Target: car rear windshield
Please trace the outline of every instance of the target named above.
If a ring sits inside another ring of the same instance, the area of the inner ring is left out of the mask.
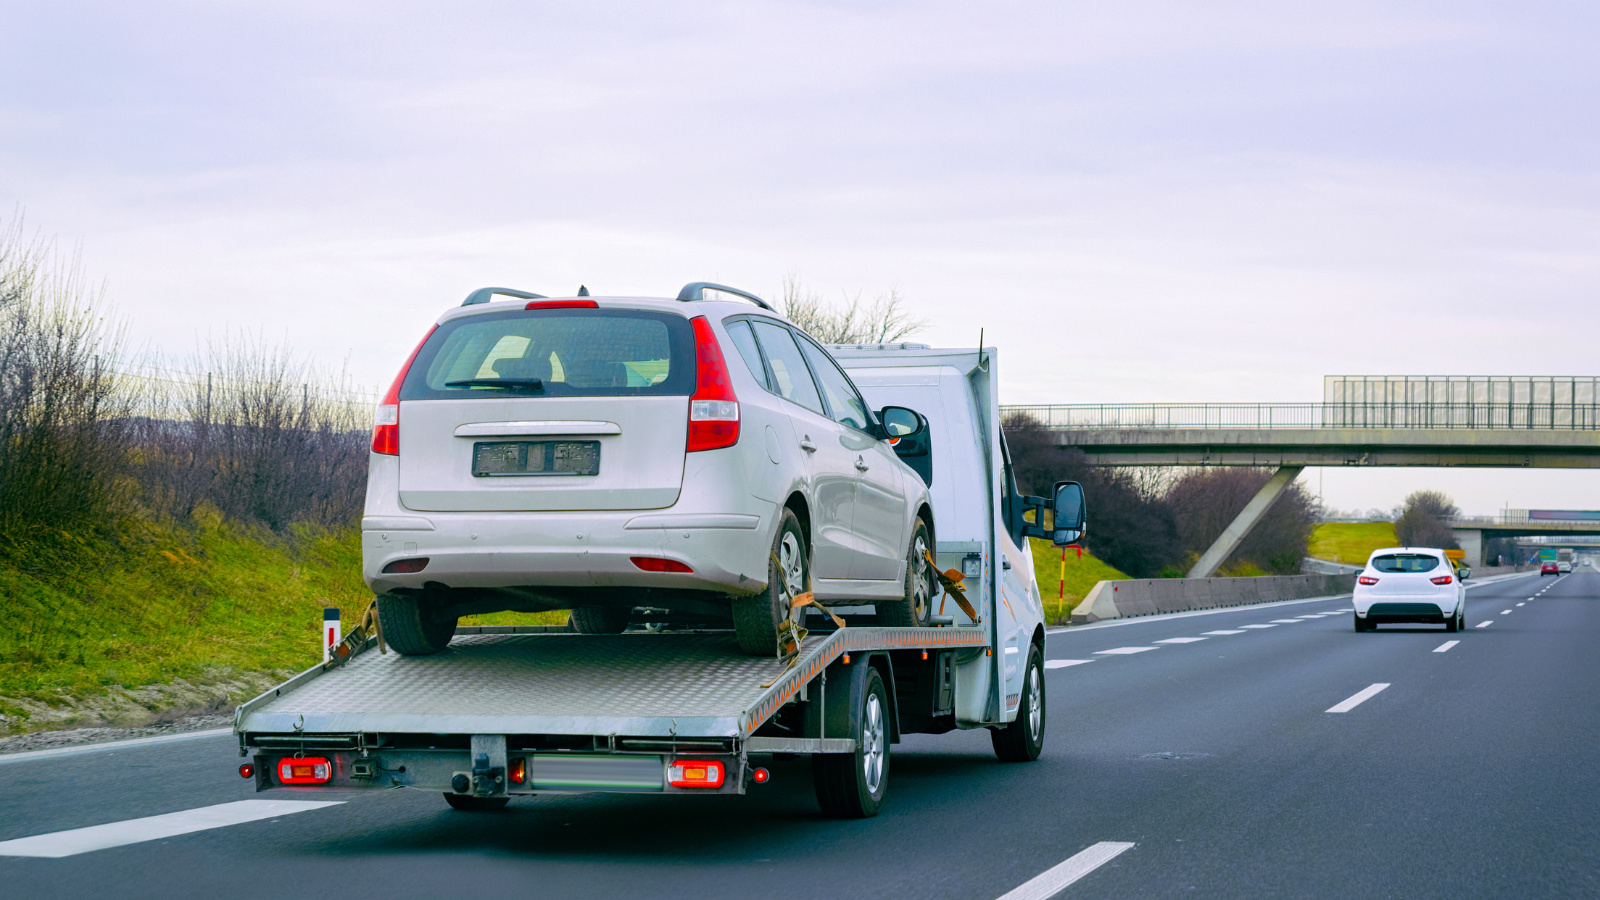
[[[1392,573],[1417,573],[1430,571],[1438,567],[1439,561],[1437,557],[1419,554],[1392,554],[1374,557],[1370,565],[1379,572]]]
[[[664,396],[692,394],[695,380],[694,334],[683,316],[640,310],[588,309],[516,310],[457,318],[438,327],[425,344],[402,385],[400,400],[440,399],[527,398],[567,396]]]

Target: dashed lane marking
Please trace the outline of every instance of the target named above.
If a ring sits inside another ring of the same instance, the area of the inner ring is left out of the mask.
[[[1276,625],[1270,624],[1250,624],[1241,626],[1243,629],[1262,629],[1276,627]]]
[[[1288,619],[1270,620],[1274,623],[1279,624],[1294,624],[1299,623],[1303,620],[1296,618],[1298,619]]]
[[[1520,602],[1515,605],[1519,607],[1520,607],[1526,604],[1524,603],[1526,602]]]
[[[1390,683],[1375,683],[1325,711],[1329,713],[1346,713],[1363,703],[1367,700],[1389,687]]]
[[[1051,659],[1045,661],[1044,666],[1047,669],[1056,669],[1093,662],[1093,660],[1061,659]]]
[[[1097,651],[1097,654],[1110,655],[1126,655],[1159,649],[1155,647],[1121,647],[1101,651]]]
[[[1047,900],[1127,850],[1135,846],[1134,842],[1098,842],[1001,896],[998,900]]]
[[[1493,620],[1487,620],[1482,622],[1475,626],[1477,628],[1484,628],[1489,626],[1493,624]]]
[[[1317,614],[1312,614],[1304,615],[1296,617],[1298,619],[1315,619],[1320,618],[1328,614],[1321,613]]]
[[[1230,635],[1247,633],[1242,630],[1216,630],[1214,631],[1205,632],[1206,635]]]
[[[1159,644],[1186,644],[1205,640],[1207,638],[1201,637],[1180,637],[1160,640],[1153,642]]]
[[[1431,652],[1442,653],[1449,651],[1453,647],[1459,644],[1459,640],[1451,640],[1446,642]]]
[[[318,809],[343,804],[338,801],[244,800],[167,814],[39,835],[0,842],[0,856],[58,858],[89,852]]]
[[[1503,610],[1500,614],[1502,615],[1509,614],[1513,611],[1510,609],[1506,609],[1508,610]]]

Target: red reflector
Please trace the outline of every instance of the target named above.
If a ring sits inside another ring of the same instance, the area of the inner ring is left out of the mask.
[[[246,763],[239,766],[239,773],[242,778],[249,779],[253,777],[254,773],[254,764]]]
[[[372,452],[387,455],[399,455],[399,391],[412,364],[429,338],[438,329],[436,324],[430,329],[405,362],[376,410],[372,446]]]
[[[767,783],[770,779],[770,773],[765,768],[755,768],[751,776],[755,782],[759,784]]]
[[[551,301],[531,301],[524,308],[528,310],[545,309],[585,308],[592,309],[598,308],[597,302],[590,300],[555,300]]]
[[[279,761],[278,776],[280,782],[286,784],[317,784],[329,782],[332,776],[332,767],[328,758],[316,757],[304,757],[300,758],[285,758]]]
[[[677,760],[669,766],[668,779],[671,786],[683,788],[717,788],[723,785],[725,771],[722,762],[714,760],[703,761],[689,760]]]
[[[1360,576],[1358,579],[1358,583],[1362,585],[1374,585],[1378,583],[1379,579],[1367,576]]]
[[[524,784],[526,781],[527,769],[527,762],[525,758],[516,758],[511,761],[509,768],[509,777],[512,783],[519,784]]]
[[[709,321],[703,316],[691,319],[696,345],[697,369],[696,390],[691,397],[686,450],[690,452],[724,448],[738,443],[740,429],[740,416],[738,403],[722,351]]]
[[[692,573],[694,569],[683,563],[675,560],[650,557],[630,557],[631,562],[642,571],[657,572]]]
[[[1443,575],[1430,579],[1433,584],[1438,585],[1447,585],[1453,583],[1453,577],[1449,575]]]
[[[422,572],[429,562],[429,558],[413,558],[394,561],[385,565],[381,572],[392,574],[408,574]]]

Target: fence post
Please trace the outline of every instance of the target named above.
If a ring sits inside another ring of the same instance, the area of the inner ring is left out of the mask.
[[[324,608],[322,628],[323,638],[323,662],[328,663],[331,659],[332,649],[342,639],[340,617],[341,613],[339,608]]]

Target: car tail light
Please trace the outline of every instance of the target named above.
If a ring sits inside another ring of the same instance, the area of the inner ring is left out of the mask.
[[[1358,578],[1358,584],[1363,585],[1374,585],[1378,583],[1379,579],[1372,577],[1363,575]]]
[[[278,766],[278,780],[284,784],[322,784],[331,780],[333,768],[329,759],[321,757],[297,757],[281,759]]]
[[[697,375],[696,390],[691,397],[686,451],[691,452],[723,448],[737,444],[740,431],[739,407],[722,351],[709,321],[702,316],[691,319],[696,347]]]
[[[692,573],[693,569],[689,566],[676,560],[651,557],[630,557],[631,562],[638,568],[644,571],[657,572]]]
[[[527,777],[527,762],[526,758],[516,758],[510,761],[508,777],[512,783],[520,785],[526,783]]]
[[[702,761],[690,760],[677,760],[670,765],[668,771],[668,779],[671,786],[682,788],[718,788],[722,786],[725,774],[723,763],[715,760]]]
[[[382,572],[388,574],[411,574],[423,571],[429,562],[430,558],[413,558],[393,561],[383,567]]]
[[[1447,585],[1452,583],[1454,579],[1451,575],[1441,575],[1430,579],[1433,584],[1438,585]]]
[[[399,392],[411,366],[422,348],[437,328],[436,324],[430,329],[405,362],[377,409],[375,414],[372,447],[374,453],[399,456]]]
[[[525,306],[525,310],[548,309],[560,309],[581,308],[594,309],[598,308],[597,302],[590,300],[553,300],[551,301],[532,301]]]

